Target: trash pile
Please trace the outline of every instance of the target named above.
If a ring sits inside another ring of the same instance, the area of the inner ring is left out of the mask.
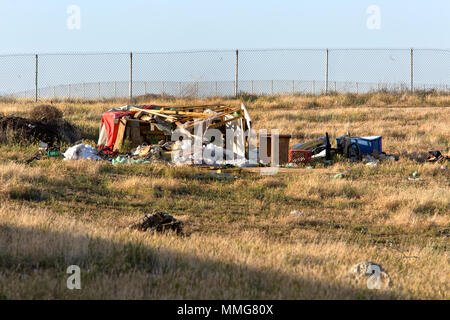
[[[328,133],[316,139],[290,146],[290,135],[262,130],[257,134],[252,129],[252,122],[244,103],[238,107],[219,104],[186,106],[163,106],[162,105],[127,105],[119,108],[115,108],[103,113],[97,145],[77,144],[69,148],[62,154],[66,160],[77,160],[82,159],[110,161],[113,165],[124,164],[189,165],[212,167],[216,169],[231,167],[262,167],[266,166],[292,168],[301,166],[311,170],[317,163],[327,166],[343,159],[353,162],[363,162],[368,166],[375,167],[382,161],[397,161],[399,156],[389,155],[382,151],[382,136],[352,136],[348,133],[336,138],[336,147],[332,147]],[[62,119],[62,113],[56,108],[49,106],[41,106],[31,113],[30,120],[13,116],[0,118],[0,130],[4,118],[29,135],[40,139],[48,145],[31,159],[59,155],[58,150],[54,150],[53,141],[64,139],[71,142],[82,137],[78,130]],[[428,152],[427,162],[444,162],[450,159],[436,150]]]
[[[174,231],[177,235],[181,235],[183,227],[183,222],[176,219],[171,215],[165,212],[159,211],[155,211],[151,214],[146,215],[136,223],[132,224],[128,226],[129,229],[148,232],[152,233],[152,234],[156,232],[161,233],[168,231]]]
[[[289,152],[289,163],[286,167],[293,167],[300,164],[304,164],[319,160],[325,165],[332,165],[333,155],[340,155],[352,162],[364,162],[369,166],[377,166],[378,162],[386,160],[394,161],[398,160],[398,156],[389,155],[382,151],[382,136],[351,137],[349,134],[336,138],[336,148],[332,148],[327,132],[323,137],[307,142],[295,145]]]
[[[46,143],[42,142],[40,142],[38,151],[31,156],[31,157],[24,161],[24,162],[28,164],[35,160],[39,160],[45,158],[56,157],[60,156],[59,147],[55,146],[50,146]]]
[[[74,160],[79,159],[108,160],[115,164],[131,163],[135,164],[162,163],[174,165],[196,165],[219,166],[244,165],[248,163],[248,138],[244,133],[251,128],[251,120],[245,107],[242,103],[240,107],[221,105],[184,106],[159,106],[155,105],[127,106],[109,110],[102,115],[101,127],[98,142],[98,151],[86,145],[78,145],[70,148],[64,154],[66,159]],[[214,142],[213,137],[207,137],[206,131],[214,128],[224,143]],[[224,138],[229,131],[233,134],[233,140],[228,140]]]
[[[30,113],[28,118],[21,117],[14,115],[0,116],[0,143],[11,141],[13,142],[20,141],[41,141],[50,145],[55,145],[59,143],[64,142],[72,144],[81,139],[81,133],[80,129],[62,118],[62,112],[55,107],[43,105],[45,106],[36,106]]]

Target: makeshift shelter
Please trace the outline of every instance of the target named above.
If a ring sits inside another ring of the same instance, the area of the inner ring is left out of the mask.
[[[131,106],[126,106],[119,108],[111,109],[108,111],[103,113],[101,121],[101,125],[99,137],[97,145],[108,148],[112,150],[114,146],[119,128],[119,123],[121,118],[134,115],[137,111],[130,111]],[[151,108],[153,105],[145,105],[143,106],[139,106],[143,109]]]
[[[127,106],[117,109],[113,109],[103,113],[98,145],[114,151],[119,150],[125,141],[129,142],[129,147],[136,147],[143,144],[156,144],[161,141],[170,141],[173,132],[178,129],[188,136],[202,135],[209,129],[217,129],[225,135],[227,128],[233,132],[233,146],[227,146],[226,138],[223,139],[224,143],[223,147],[237,155],[242,159],[248,158],[248,138],[245,134],[247,130],[251,129],[251,120],[245,107],[242,103],[240,107],[221,105],[179,106],[159,106],[155,105],[133,106]],[[194,128],[201,129],[197,133]]]

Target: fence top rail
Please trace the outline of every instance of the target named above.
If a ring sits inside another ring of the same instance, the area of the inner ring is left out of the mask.
[[[332,51],[386,51],[409,50],[431,51],[450,52],[450,48],[376,48],[360,48],[354,47],[356,48],[260,48],[228,49],[208,49],[169,51],[131,51],[125,52],[121,51],[115,52],[66,52],[32,53],[10,53],[0,54],[0,57],[15,57],[34,56],[37,54],[43,56],[82,55],[88,56],[89,55],[127,55],[131,52],[134,54],[186,54],[205,53],[223,53],[225,52],[232,53],[238,50],[242,52],[266,52],[299,51],[323,51],[327,50]]]

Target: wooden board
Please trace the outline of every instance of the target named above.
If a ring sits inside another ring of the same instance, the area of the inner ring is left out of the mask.
[[[117,134],[113,150],[118,152],[124,140],[125,133],[126,127],[127,119],[123,118],[122,117],[119,121],[118,133]]]

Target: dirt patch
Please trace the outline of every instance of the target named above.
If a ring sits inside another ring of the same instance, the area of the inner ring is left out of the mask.
[[[37,140],[45,142],[49,144],[55,144],[61,142],[72,144],[81,139],[82,135],[80,129],[62,118],[62,112],[56,108],[51,106],[36,106],[30,113],[29,119],[12,115],[6,116],[0,115],[0,143],[30,141]]]

